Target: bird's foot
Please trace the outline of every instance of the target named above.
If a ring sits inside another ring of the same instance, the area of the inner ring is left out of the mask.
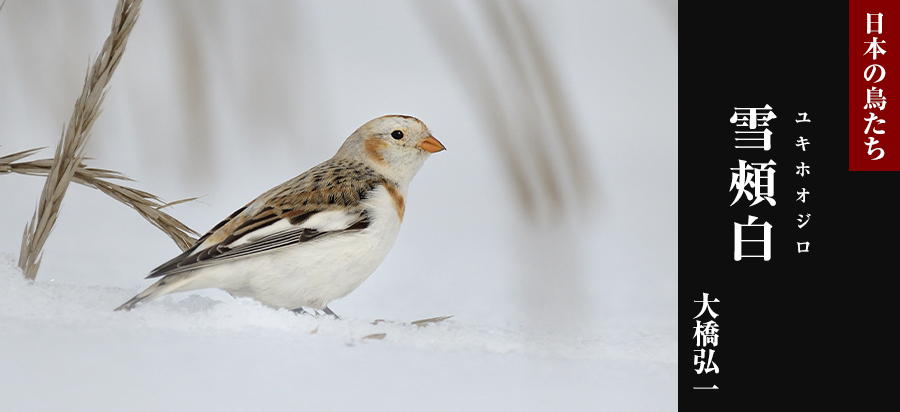
[[[318,312],[316,311],[315,313],[311,313],[300,307],[301,308],[294,309],[291,311],[297,314],[310,314],[314,316],[318,316]],[[333,316],[336,320],[341,320],[341,317],[339,316],[326,306],[323,310],[323,312],[327,315]]]

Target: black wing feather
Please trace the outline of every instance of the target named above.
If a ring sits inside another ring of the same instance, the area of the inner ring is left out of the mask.
[[[235,239],[228,239],[201,252],[192,256],[193,248],[187,251],[151,272],[148,278],[180,273],[237,259],[248,255],[269,252],[285,247],[343,233],[354,232],[365,229],[370,223],[370,218],[364,210],[357,220],[345,229],[330,231],[320,231],[313,229],[300,227],[272,234],[232,248],[226,245]]]

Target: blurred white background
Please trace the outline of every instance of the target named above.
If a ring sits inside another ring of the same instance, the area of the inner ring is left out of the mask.
[[[407,114],[421,118],[448,149],[431,157],[411,184],[403,228],[387,260],[357,291],[329,306],[347,318],[411,320],[449,314],[460,324],[545,331],[578,337],[593,336],[612,330],[650,334],[675,347],[677,308],[677,1],[472,2],[167,1],[145,3],[88,144],[88,165],[116,170],[138,180],[130,185],[171,201],[201,195],[199,202],[174,206],[169,212],[201,233],[264,191],[330,157],[349,134],[369,119],[386,114]],[[7,1],[0,13],[0,156],[39,146],[55,146],[83,84],[85,71],[109,32],[115,1]],[[180,252],[172,241],[133,211],[91,189],[74,185],[67,194],[56,228],[49,238],[37,280],[73,285],[123,288],[128,296],[149,285],[145,273]],[[44,179],[18,175],[0,175],[0,251],[17,255],[24,227],[33,214]],[[675,409],[675,351],[663,387],[654,406]],[[228,302],[227,294],[211,291],[200,294]],[[51,157],[52,148],[35,157]]]

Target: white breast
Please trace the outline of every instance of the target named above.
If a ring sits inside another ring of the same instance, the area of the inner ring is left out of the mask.
[[[189,287],[181,290],[215,287],[225,290],[236,296],[248,296],[270,306],[292,309],[303,307],[322,309],[331,301],[343,297],[354,290],[373,273],[389,252],[399,231],[400,221],[393,199],[384,187],[378,186],[364,202],[370,217],[369,227],[357,232],[327,236],[305,243],[260,255],[200,269],[195,272]]]

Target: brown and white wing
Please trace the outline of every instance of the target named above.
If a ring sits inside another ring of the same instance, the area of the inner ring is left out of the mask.
[[[370,172],[351,180],[333,171],[335,165],[323,164],[286,183],[271,190],[222,221],[197,241],[193,247],[153,270],[146,278],[152,278],[181,273],[246,257],[316,240],[325,237],[351,233],[363,230],[370,224],[370,218],[362,202],[371,190],[383,183],[382,179]]]

